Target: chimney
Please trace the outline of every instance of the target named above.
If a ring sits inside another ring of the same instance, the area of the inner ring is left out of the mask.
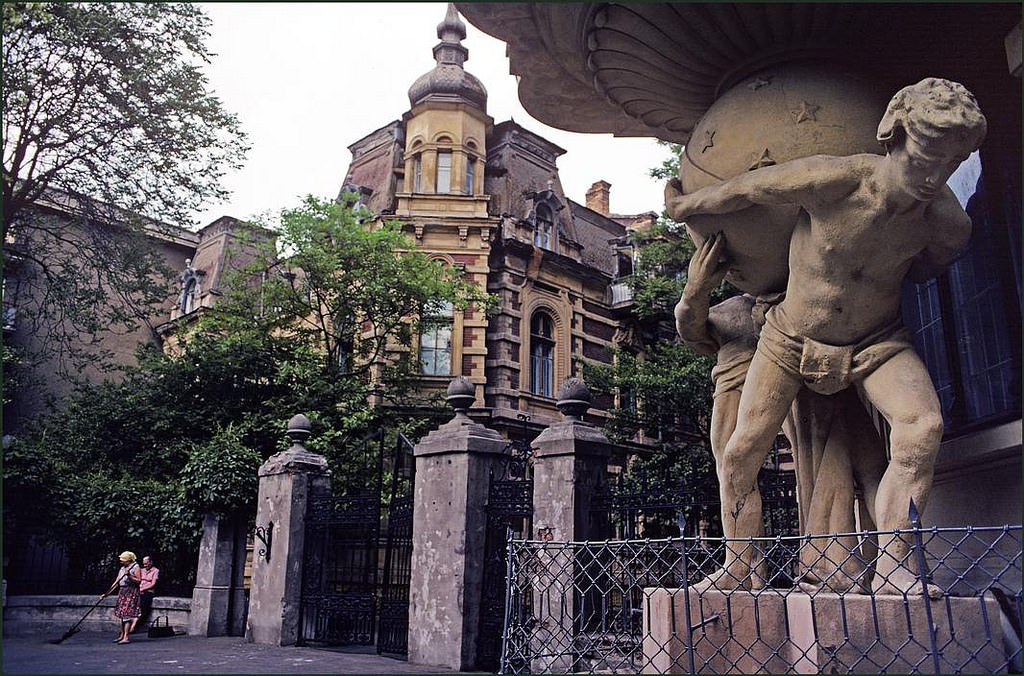
[[[602,179],[592,185],[586,194],[586,207],[605,216],[609,216],[609,195],[611,185]]]

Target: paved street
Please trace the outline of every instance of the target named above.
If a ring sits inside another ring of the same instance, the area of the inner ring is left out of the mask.
[[[361,674],[450,673],[448,669],[421,666],[369,652],[362,654],[323,649],[267,646],[247,643],[240,637],[206,638],[183,636],[149,640],[145,635],[132,637],[132,642],[125,645],[112,644],[113,633],[80,632],[58,645],[47,642],[61,637],[62,630],[48,635],[3,637],[2,670],[4,674],[279,674],[293,673],[314,674]]]

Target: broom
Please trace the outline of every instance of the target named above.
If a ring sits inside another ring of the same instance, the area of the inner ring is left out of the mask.
[[[91,612],[96,609],[101,602],[116,588],[121,578],[119,577],[117,581],[113,584],[108,592],[99,597],[95,604],[72,626],[59,638],[48,642],[56,645],[61,643],[72,636],[80,630],[78,628]]]

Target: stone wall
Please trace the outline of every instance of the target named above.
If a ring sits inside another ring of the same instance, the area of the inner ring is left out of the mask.
[[[3,634],[52,633],[56,639],[86,614],[96,601],[96,595],[19,595],[7,597],[3,612]],[[188,627],[191,602],[189,598],[157,596],[154,600],[151,619],[167,614],[170,626],[184,632]],[[79,631],[105,631],[116,632],[118,625],[113,615],[116,596],[106,597],[86,618],[79,627]]]

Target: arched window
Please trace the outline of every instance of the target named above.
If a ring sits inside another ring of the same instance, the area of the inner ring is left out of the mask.
[[[531,319],[530,330],[530,391],[535,394],[547,397],[553,396],[554,374],[554,354],[555,350],[554,331],[554,324],[550,316],[543,312],[535,312]]]
[[[420,346],[419,355],[421,366],[421,373],[427,375],[450,375],[452,371],[452,338],[453,308],[451,303],[445,301],[434,307],[427,309],[424,313],[424,326],[420,336]]]
[[[441,194],[446,194],[451,192],[452,151],[438,151],[437,158],[436,193]]]
[[[536,206],[535,219],[534,244],[541,248],[548,249],[552,249],[553,217],[551,208],[544,204],[539,204]]]

